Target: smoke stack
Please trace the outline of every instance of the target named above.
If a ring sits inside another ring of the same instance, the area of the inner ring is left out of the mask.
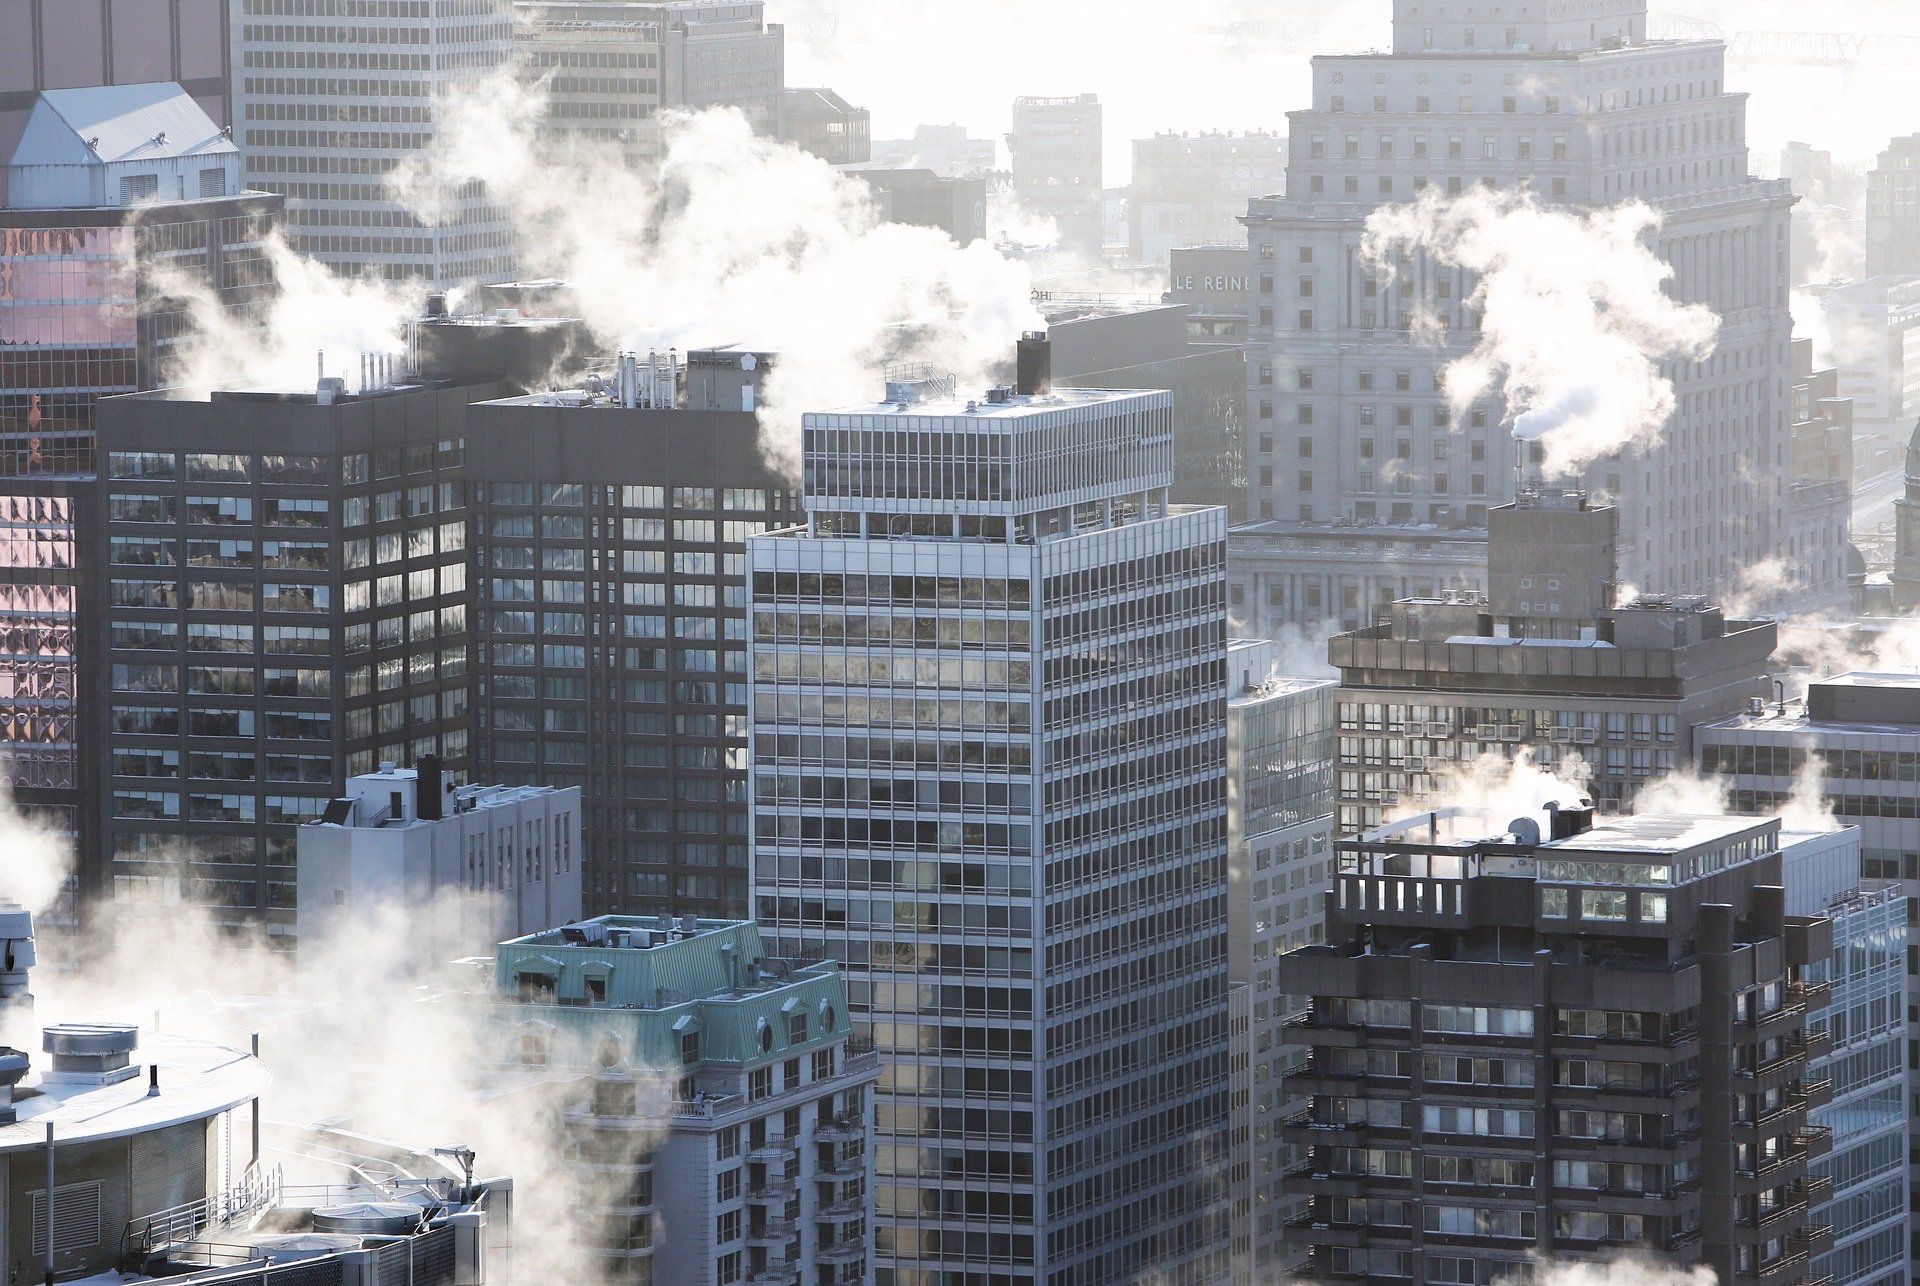
[[[443,292],[434,292],[427,295],[425,313],[427,319],[445,319],[448,315],[448,296]]]
[[[1031,331],[1023,334],[1016,343],[1016,393],[1025,396],[1039,396],[1051,392],[1051,348],[1049,336],[1046,331]]]
[[[160,1093],[159,1075],[160,1071],[158,1062],[149,1064],[149,1087],[147,1091],[147,1097],[157,1097]]]
[[[443,801],[443,775],[440,757],[434,754],[427,754],[419,757],[416,762],[417,780],[417,816],[424,821],[436,821],[444,818]]]

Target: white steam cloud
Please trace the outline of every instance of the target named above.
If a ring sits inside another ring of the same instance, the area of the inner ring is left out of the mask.
[[[1635,1255],[1598,1262],[1539,1261],[1532,1273],[1523,1278],[1518,1274],[1496,1278],[1497,1286],[1517,1286],[1523,1280],[1533,1286],[1715,1286],[1717,1275],[1705,1266],[1682,1268]]]
[[[39,918],[62,907],[73,872],[72,842],[65,834],[16,810],[9,790],[0,785],[0,855],[0,900],[12,900]]]
[[[1381,208],[1368,218],[1362,253],[1389,273],[1405,257],[1422,254],[1441,264],[1466,269],[1477,277],[1466,306],[1481,318],[1473,349],[1444,368],[1444,389],[1458,419],[1478,399],[1497,390],[1506,400],[1516,438],[1542,442],[1546,475],[1565,478],[1624,448],[1648,444],[1659,436],[1675,407],[1675,391],[1658,366],[1664,359],[1702,360],[1712,352],[1718,321],[1709,308],[1677,303],[1664,292],[1672,270],[1645,243],[1660,222],[1658,213],[1638,201],[1585,213],[1544,208],[1529,194],[1478,190],[1450,198],[1430,192],[1416,203]]]
[[[477,1152],[477,1174],[512,1177],[520,1244],[538,1247],[539,1279],[613,1286],[614,1277],[593,1258],[593,1208],[610,1204],[612,1176],[575,1160],[559,1110],[584,1098],[583,1078],[596,1050],[554,1032],[545,1067],[513,1069],[519,1049],[514,1020],[465,989],[477,979],[446,976],[412,965],[419,905],[373,907],[331,937],[302,939],[298,959],[220,930],[193,906],[170,900],[118,918],[114,933],[68,937],[42,929],[33,984],[36,1023],[114,1020],[245,1049],[251,1032],[262,1033],[262,1056],[275,1080],[262,1105],[266,1121],[298,1128],[321,1123],[417,1149],[466,1144]],[[324,1181],[327,1172],[294,1153],[268,1153],[265,1164],[287,1166],[290,1182]],[[634,1069],[643,1102],[666,1098],[666,1081],[647,1069]],[[180,872],[190,879],[194,865],[185,852],[176,855]],[[637,1153],[651,1141],[638,1131],[631,1142]],[[452,900],[478,896],[463,891],[437,895]],[[490,952],[492,943],[475,942],[475,953]]]
[[[360,391],[362,354],[396,357],[401,353],[404,321],[420,315],[424,289],[337,274],[320,262],[298,255],[278,232],[266,240],[265,249],[278,283],[278,291],[257,320],[233,313],[204,282],[156,263],[155,289],[181,303],[194,325],[172,352],[167,381],[196,396],[227,388],[312,388],[321,373],[345,379],[349,392]]]
[[[478,179],[510,210],[519,236],[522,276],[549,274],[568,280],[582,320],[603,342],[642,351],[737,342],[778,354],[761,409],[764,451],[775,464],[797,474],[800,414],[880,398],[882,369],[891,362],[921,360],[976,384],[1009,358],[1018,332],[1044,324],[1032,306],[1029,273],[981,241],[962,248],[939,230],[880,222],[866,186],[798,149],[755,135],[743,116],[729,109],[665,116],[659,121],[664,151],[657,169],[633,171],[594,153],[566,154],[535,135],[548,103],[543,90],[502,76],[454,102],[443,112],[442,145],[427,171],[400,180],[426,193]]]

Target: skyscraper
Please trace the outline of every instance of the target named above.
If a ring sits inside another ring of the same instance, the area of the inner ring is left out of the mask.
[[[782,26],[766,23],[762,0],[515,0],[517,62],[525,76],[547,78],[548,112],[538,128],[544,145],[585,155],[619,155],[630,167],[656,163],[660,154],[659,114],[667,110],[738,109],[764,137],[780,135],[785,74],[785,40]]]
[[[1068,97],[1021,97],[1014,100],[1011,131],[1007,136],[1014,196],[1028,215],[1055,221],[1061,248],[1097,260],[1103,244],[1103,112],[1096,94],[1082,94]]]
[[[755,918],[786,954],[841,959],[855,1015],[890,1064],[880,1088],[877,1257],[884,1280],[921,1286],[953,1281],[1107,1284],[1150,1273],[1174,1283],[1225,1279],[1228,1104],[1224,511],[1169,504],[1173,454],[1170,396],[1159,392],[1047,391],[1043,347],[1024,341],[1021,385],[963,401],[947,379],[890,380],[885,401],[804,417],[804,527],[750,540]]]
[[[1825,914],[1790,914],[1792,849],[1834,843],[1858,852],[1854,831],[1785,836],[1777,818],[1652,814],[1595,821],[1591,806],[1547,809],[1512,820],[1452,806],[1336,841],[1337,872],[1327,905],[1327,944],[1294,951],[1281,961],[1282,987],[1314,997],[1302,1038],[1314,1048],[1300,1086],[1313,1095],[1312,1109],[1287,1122],[1287,1136],[1312,1150],[1288,1184],[1313,1206],[1290,1230],[1310,1250],[1313,1275],[1453,1284],[1493,1283],[1533,1257],[1604,1260],[1632,1250],[1676,1265],[1706,1264],[1729,1286],[1808,1279],[1808,1260],[1833,1248],[1833,1228],[1819,1209],[1833,1187],[1808,1183],[1809,1167],[1833,1150],[1833,1129],[1808,1120],[1835,1092],[1814,1064],[1833,1050],[1829,1034],[1809,1030],[1808,1012],[1825,1003],[1835,927]]]
[[[449,184],[430,173],[404,200],[393,184],[413,166],[432,167],[448,110],[512,64],[512,0],[416,0],[404,5],[372,5],[326,0],[294,7],[274,0],[237,0],[232,26],[235,117],[232,136],[244,152],[248,186],[285,195],[292,247],[334,268],[441,285],[510,280],[515,272],[514,236],[507,212],[477,183]]]
[[[1920,274],[1920,133],[1893,139],[1867,174],[1865,266],[1866,277]]]
[[[380,385],[349,394],[332,378],[310,392],[143,393],[103,403],[99,429],[106,532],[86,582],[105,645],[88,669],[102,736],[94,752],[103,787],[96,795],[105,859],[82,872],[97,893],[109,891],[133,910],[162,913],[175,898],[205,907],[216,922],[290,936],[295,923],[295,826],[320,815],[351,775],[432,753],[460,772],[468,766],[469,626],[468,514],[462,469],[464,411],[473,389]]]
[[[587,389],[478,403],[470,412],[467,456],[480,568],[476,632],[488,679],[478,695],[477,769],[482,780],[581,786],[587,803],[584,829],[587,906],[597,912],[664,911],[679,915],[744,915],[748,906],[746,552],[748,536],[799,522],[798,493],[764,456],[752,399],[772,357],[727,349],[623,358],[617,376]]]
[[[1714,357],[1669,364],[1678,403],[1657,447],[1600,461],[1583,481],[1592,493],[1620,506],[1622,578],[1652,592],[1725,594],[1751,566],[1781,552],[1787,484],[1788,185],[1749,176],[1742,97],[1725,90],[1721,43],[1648,40],[1641,0],[1571,0],[1542,15],[1468,0],[1398,0],[1390,52],[1314,58],[1312,107],[1293,113],[1286,196],[1253,201],[1247,218],[1257,284],[1249,341],[1250,404],[1265,398],[1271,414],[1252,423],[1271,482],[1254,490],[1255,519],[1480,528],[1520,462],[1500,400],[1482,399],[1455,425],[1436,375],[1476,337],[1465,306],[1473,284],[1465,273],[1435,269],[1386,287],[1364,270],[1358,247],[1367,216],[1380,207],[1480,187],[1529,190],[1550,206],[1589,208],[1643,200],[1664,214],[1652,249],[1674,268],[1673,297],[1708,306],[1722,319]],[[1410,315],[1419,307],[1445,319],[1448,340],[1434,347],[1409,340]]]

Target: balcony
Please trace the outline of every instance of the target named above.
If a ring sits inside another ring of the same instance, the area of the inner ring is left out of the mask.
[[[1833,1100],[1833,1084],[1831,1079],[1824,1078],[1817,1080],[1803,1080],[1801,1095],[1807,1108],[1813,1109],[1829,1105]]]
[[[848,1264],[862,1258],[868,1252],[865,1236],[851,1236],[832,1242],[822,1242],[815,1254],[819,1262],[833,1264]]]
[[[1829,1223],[1808,1223],[1789,1240],[1789,1251],[1803,1254],[1809,1258],[1825,1255],[1834,1248],[1834,1226]]]
[[[849,1150],[833,1154],[822,1162],[816,1177],[824,1179],[843,1180],[866,1177],[866,1157],[862,1150]]]
[[[1802,1001],[1795,1001],[1783,1005],[1780,1009],[1759,1019],[1752,1028],[1743,1031],[1736,1029],[1736,1038],[1749,1034],[1753,1040],[1762,1042],[1791,1034],[1803,1025],[1806,1012],[1806,1004]]]
[[[745,1195],[748,1203],[783,1205],[791,1198],[797,1188],[797,1181],[790,1177],[767,1177],[749,1185]]]
[[[1831,1177],[1819,1176],[1809,1176],[1797,1182],[1790,1190],[1790,1198],[1801,1201],[1810,1207],[1818,1207],[1831,1199],[1834,1185]]]
[[[863,1141],[867,1133],[865,1117],[860,1115],[844,1115],[820,1123],[816,1128],[815,1137],[819,1142],[846,1143]]]
[[[1751,1279],[1763,1286],[1782,1286],[1786,1283],[1798,1283],[1804,1275],[1807,1265],[1807,1256],[1803,1253],[1786,1253],[1761,1266]]]
[[[795,1286],[798,1280],[796,1268],[782,1263],[771,1262],[758,1269],[752,1270],[746,1278],[747,1286]]]
[[[769,1218],[756,1223],[750,1223],[746,1231],[746,1240],[750,1245],[784,1245],[793,1238],[795,1227],[793,1222],[784,1218]]]
[[[1817,1160],[1831,1153],[1833,1144],[1832,1131],[1828,1126],[1806,1125],[1793,1131],[1789,1137],[1790,1144],[1809,1160]]]
[[[1831,983],[1826,981],[1797,981],[1788,984],[1787,993],[1790,997],[1803,1002],[1810,1009],[1822,1008],[1828,1003],[1832,990]]]
[[[794,1153],[797,1145],[796,1140],[780,1136],[771,1136],[756,1144],[750,1145],[747,1152],[747,1158],[752,1162],[770,1164],[783,1162]]]
[[[828,1205],[818,1212],[819,1219],[830,1222],[841,1223],[862,1217],[866,1213],[867,1203],[863,1198],[855,1198]]]

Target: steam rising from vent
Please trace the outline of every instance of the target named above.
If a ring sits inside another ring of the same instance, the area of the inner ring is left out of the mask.
[[[192,318],[192,326],[171,355],[165,381],[200,397],[215,389],[259,387],[311,390],[319,373],[346,379],[347,392],[361,391],[361,354],[398,355],[403,351],[404,322],[420,315],[425,287],[409,288],[365,278],[338,275],[319,262],[297,254],[277,232],[263,244],[279,289],[257,320],[235,315],[203,282],[157,258],[150,267],[155,291],[171,297]]]
[[[1575,754],[1555,766],[1539,763],[1535,747],[1522,746],[1511,760],[1492,753],[1464,763],[1450,763],[1434,774],[1435,784],[1429,803],[1483,811],[1499,823],[1514,817],[1539,815],[1544,804],[1552,800],[1570,806],[1575,799],[1588,793],[1589,766]]]
[[[1444,367],[1443,385],[1457,423],[1477,400],[1495,391],[1504,397],[1516,439],[1541,442],[1548,479],[1568,478],[1606,456],[1656,440],[1676,406],[1673,386],[1658,365],[1667,359],[1702,361],[1712,352],[1719,319],[1706,307],[1676,303],[1664,290],[1672,271],[1644,242],[1661,224],[1657,213],[1639,201],[1585,213],[1543,208],[1530,194],[1477,190],[1452,198],[1430,193],[1415,203],[1381,208],[1368,218],[1362,247],[1365,260],[1394,277],[1420,259],[1473,273],[1476,280],[1465,306],[1481,322],[1471,350]],[[1439,335],[1443,319],[1424,311],[1415,321],[1422,334]]]
[[[1700,1266],[1684,1269],[1635,1256],[1630,1256],[1596,1263],[1576,1263],[1539,1261],[1532,1274],[1523,1279],[1532,1286],[1715,1286],[1718,1277],[1711,1269]],[[1497,1286],[1520,1286],[1522,1278],[1518,1274],[1495,1278]]]
[[[885,364],[921,359],[976,384],[1007,358],[1019,333],[1045,324],[1032,307],[1030,275],[981,241],[962,248],[938,230],[879,222],[868,188],[798,149],[755,135],[742,115],[728,108],[660,118],[663,154],[658,170],[630,171],[590,152],[568,154],[535,134],[548,105],[542,90],[499,77],[446,106],[434,168],[399,175],[399,185],[430,217],[433,195],[477,179],[510,208],[519,237],[522,275],[554,275],[570,281],[582,319],[607,346],[643,351],[737,341],[777,354],[761,406],[763,451],[772,462],[797,476],[800,413],[878,398]]]
[[[68,837],[18,812],[8,789],[0,785],[0,855],[0,900],[13,900],[38,919],[61,907],[73,872],[73,848]]]

